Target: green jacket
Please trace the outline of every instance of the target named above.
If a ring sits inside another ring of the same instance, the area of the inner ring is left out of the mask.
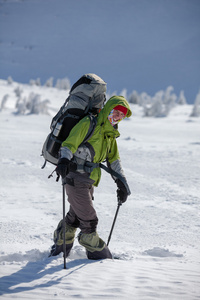
[[[117,145],[116,138],[120,136],[118,129],[118,126],[113,127],[108,120],[108,116],[111,111],[115,106],[120,105],[124,106],[128,109],[126,117],[130,117],[132,113],[130,109],[129,105],[125,98],[121,96],[112,96],[107,102],[104,107],[100,112],[97,119],[97,124],[95,128],[94,132],[91,138],[87,142],[92,150],[92,162],[97,163],[103,162],[106,158],[109,164],[111,164],[115,161],[120,159]],[[62,147],[66,147],[70,150],[73,155],[78,156],[78,148],[84,139],[88,131],[90,124],[90,119],[86,116],[72,129],[67,139],[62,143]],[[101,172],[100,168],[95,168],[90,175],[90,179],[94,180],[94,185],[97,186],[100,180],[101,176]]]

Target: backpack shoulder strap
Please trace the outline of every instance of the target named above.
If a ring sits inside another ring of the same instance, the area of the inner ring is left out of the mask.
[[[97,117],[91,114],[89,115],[88,115],[90,119],[90,125],[87,133],[82,143],[82,144],[87,142],[92,136],[94,132],[97,122]]]

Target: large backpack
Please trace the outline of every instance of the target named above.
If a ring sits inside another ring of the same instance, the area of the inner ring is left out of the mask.
[[[57,166],[57,164],[59,157],[59,151],[62,143],[68,136],[71,130],[81,119],[87,115],[90,117],[90,126],[87,134],[83,142],[86,142],[91,136],[94,130],[96,123],[96,117],[98,113],[103,106],[106,99],[106,83],[98,76],[94,74],[89,73],[84,75],[73,85],[65,102],[58,112],[53,118],[50,127],[51,131],[47,137],[42,149],[42,155],[45,160],[45,162],[42,168],[44,168],[47,161]]]

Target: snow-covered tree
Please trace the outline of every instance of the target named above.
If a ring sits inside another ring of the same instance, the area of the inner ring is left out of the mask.
[[[33,114],[38,114],[40,113],[40,109],[41,97],[39,94],[35,94],[35,95],[32,99],[32,101],[30,107],[30,112],[28,113]]]
[[[51,102],[47,99],[42,101],[41,99],[41,95],[32,93],[29,96],[29,101],[28,99],[27,107],[29,111],[29,114],[48,114],[48,104]]]
[[[138,92],[134,90],[128,97],[128,102],[134,104],[139,104],[140,101],[140,97],[138,93],[136,93]]]
[[[15,106],[17,110],[16,109],[16,114],[21,115],[25,115],[26,111],[26,99],[25,96],[22,100],[22,98],[18,98],[17,103],[16,101],[16,106]]]
[[[31,79],[29,82],[29,83],[31,86],[36,85],[37,86],[41,86],[40,78],[38,78],[35,80]]]
[[[40,113],[41,114],[49,114],[48,109],[48,105],[50,102],[50,100],[46,99],[42,101],[41,101],[39,106],[40,110],[39,109]]]
[[[41,86],[41,83],[40,78],[37,78],[35,82],[35,83],[37,86]]]
[[[190,116],[193,117],[200,117],[200,90],[196,97],[192,112]]]
[[[144,116],[153,117],[166,117],[169,113],[172,108],[176,105],[177,96],[173,93],[172,93],[174,89],[171,85],[164,91],[162,90],[157,92],[152,98],[147,94],[143,92],[140,96],[140,103],[144,108]]]
[[[170,109],[173,105],[174,107],[177,99],[177,95],[176,97],[175,93],[172,93],[174,89],[172,86],[169,86],[164,93],[163,98],[163,102],[166,106],[170,106]]]
[[[35,80],[31,79],[29,82],[29,85],[33,86],[34,84],[35,86]]]
[[[24,115],[31,114],[49,114],[48,111],[48,104],[51,102],[47,99],[46,99],[42,101],[41,99],[41,95],[33,93],[30,93],[28,99],[26,98],[18,98],[17,102],[16,103],[16,114]]]
[[[174,92],[174,87],[172,86],[168,86],[164,92],[163,97],[163,102],[165,103],[169,102],[168,101],[171,97],[173,90]]]
[[[152,99],[151,96],[149,96],[146,92],[142,92],[140,95],[139,101],[139,105],[145,107],[146,105],[150,105],[152,103]]]
[[[60,79],[57,80],[55,87],[59,89],[70,90],[71,86],[70,81],[66,76],[66,78]]]
[[[186,98],[185,97],[183,89],[182,91],[181,89],[177,102],[179,105],[183,105],[187,104]]]
[[[28,97],[26,105],[27,110],[30,111],[32,108],[32,101],[36,94],[33,92],[31,92]]]
[[[21,98],[23,91],[23,90],[19,85],[14,91],[16,95],[17,98]]]
[[[50,77],[45,83],[44,85],[48,87],[53,87],[53,82],[54,78],[52,77]]]
[[[10,76],[7,78],[7,82],[10,86],[13,82],[13,80],[11,76]]]
[[[144,105],[144,116],[149,117],[163,117],[167,116],[165,114],[165,108],[163,104],[161,99],[158,97],[154,97],[151,104],[148,104]]]
[[[4,95],[3,99],[2,99],[0,107],[0,111],[2,111],[5,107],[5,105],[9,97],[9,95],[7,94],[5,95]]]
[[[165,91],[163,97],[163,103],[165,107],[164,112],[165,116],[167,116],[171,110],[172,109],[176,106],[177,97],[175,93],[171,93],[175,90],[174,89],[172,86],[169,86]]]

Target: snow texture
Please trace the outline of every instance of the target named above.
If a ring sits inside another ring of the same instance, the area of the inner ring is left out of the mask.
[[[144,118],[142,106],[130,104],[134,115],[129,120],[121,122],[119,126],[121,136],[118,140],[120,154],[125,173],[132,192],[126,203],[121,206],[109,246],[113,255],[120,259],[93,261],[87,260],[84,248],[79,245],[76,238],[71,255],[67,259],[67,270],[63,269],[63,258],[61,254],[57,257],[48,258],[53,231],[62,217],[62,189],[61,182],[56,183],[55,176],[48,180],[48,176],[55,168],[49,164],[42,170],[43,159],[40,155],[43,143],[49,131],[51,119],[66,98],[67,91],[45,86],[19,85],[23,91],[22,97],[28,98],[31,93],[40,95],[40,102],[49,99],[48,114],[17,114],[16,102],[19,96],[14,93],[19,83],[0,80],[0,99],[4,99],[3,108],[0,114],[0,134],[1,138],[0,157],[1,178],[0,199],[1,208],[0,213],[1,226],[0,237],[1,242],[0,257],[0,299],[100,299],[179,300],[200,300],[200,223],[199,214],[200,138],[199,134],[200,118],[190,118],[192,107],[186,104],[174,106],[166,118]],[[98,233],[107,242],[117,205],[115,184],[110,176],[103,171],[100,186],[96,188],[94,204],[99,218]]]

